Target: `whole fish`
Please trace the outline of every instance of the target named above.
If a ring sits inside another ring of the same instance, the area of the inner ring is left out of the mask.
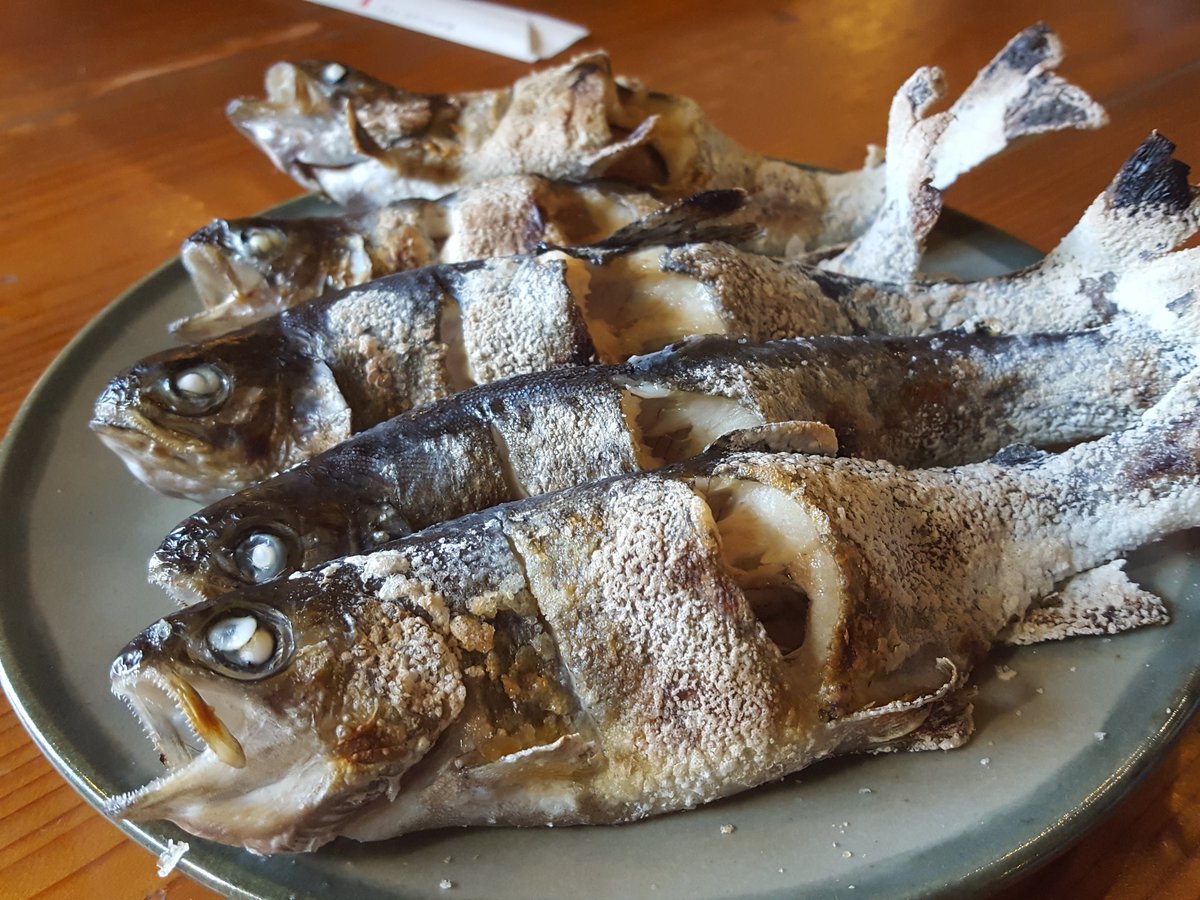
[[[948,469],[906,470],[881,462],[788,453],[713,455],[654,473],[620,477],[477,514],[289,579],[231,593],[162,619],[133,640],[111,666],[111,689],[129,704],[162,754],[165,775],[107,802],[108,814],[129,819],[170,819],[193,834],[261,852],[309,851],[340,835],[366,841],[445,826],[615,823],[691,807],[774,780],[824,757],[853,752],[957,747],[972,731],[969,676],[992,644],[1015,632],[1028,641],[1037,630],[1022,623],[1058,582],[1168,533],[1200,524],[1200,373],[1192,372],[1130,430],[1053,455],[1015,446],[984,463]],[[1135,591],[1113,627],[1152,619]]]
[[[649,189],[665,199],[679,199],[700,190],[742,188],[751,194],[754,220],[770,210],[788,211],[787,239],[808,248],[845,242],[862,233],[885,199],[884,168],[875,154],[863,170],[848,174],[813,172],[745,150],[713,126],[693,100],[648,90],[638,82],[614,78],[607,55],[597,52],[522,78],[506,89],[454,94],[423,94],[404,91],[335,62],[277,63],[267,72],[265,100],[235,99],[227,109],[233,124],[301,185],[350,207],[372,206],[415,197],[436,198],[470,183],[511,174],[537,174],[556,179],[582,180],[603,177]],[[932,187],[939,190],[1019,136],[1072,127],[1097,127],[1105,121],[1103,110],[1083,92],[1051,72],[1063,57],[1059,39],[1042,24],[1019,33],[980,74],[951,109],[932,118],[940,149],[933,164]],[[929,94],[911,97],[912,106],[927,109]]]
[[[543,243],[558,245],[595,243],[664,205],[653,196],[613,182],[568,183],[535,176],[507,176],[471,185],[440,200],[409,199],[356,214],[295,219],[263,217],[215,221],[191,236],[182,245],[181,260],[190,275],[204,310],[170,326],[174,334],[189,341],[204,338],[240,327],[311,299],[401,271],[433,264],[532,253]]]
[[[1198,251],[1166,252],[1196,231],[1199,204],[1169,141],[1152,134],[1054,252],[1028,270],[979,281],[876,282],[746,252],[704,237],[745,238],[745,227],[719,223],[738,203],[733,192],[707,192],[651,215],[596,246],[413,270],[322,298],[212,341],[158,353],[118,375],[98,399],[92,426],[138,478],[165,492],[207,500],[257,482],[398,413],[470,386],[517,374],[592,361],[616,363],[698,333],[739,334],[756,341],[818,334],[926,334],[984,320],[1004,332],[1064,332],[1099,325],[1127,306],[1162,327],[1176,316],[1169,304],[1193,288],[1200,265]]]
[[[258,485],[222,499],[188,517],[167,535],[150,560],[150,580],[184,604],[307,569],[337,557],[369,551],[388,540],[500,503],[571,487],[612,475],[656,468],[698,454],[729,431],[771,424],[784,441],[791,421],[824,421],[839,433],[840,453],[916,467],[976,462],[1012,443],[1064,445],[1126,428],[1198,362],[1194,348],[1165,340],[1128,316],[1100,329],[1064,335],[1009,336],[956,332],[924,338],[813,338],[754,345],[728,337],[696,338],[622,365],[536,373],[478,387],[396,417]]]
[[[181,256],[206,309],[171,326],[174,332],[189,341],[226,331],[317,296],[399,271],[430,264],[532,252],[539,243],[582,244],[596,242],[662,205],[653,194],[614,182],[555,182],[536,175],[503,175],[467,185],[439,200],[405,198],[364,213],[303,220],[264,218],[214,222],[184,242]],[[940,70],[921,68],[896,94],[889,119],[887,156],[880,170],[882,198],[866,229],[845,253],[825,265],[843,273],[877,279],[906,280],[914,276],[926,238],[941,210],[941,191],[959,171],[977,163],[1035,125],[1039,129],[1099,125],[1104,114],[1085,97],[1044,72],[1059,60],[1058,41],[1040,29],[1031,29],[987,68],[950,111],[929,115],[929,109],[946,95]],[[742,217],[762,229],[752,248],[765,253],[799,252],[849,235],[810,236],[812,214],[805,197],[800,208],[774,197],[773,187],[764,196],[752,196]],[[368,108],[390,89],[348,70],[325,100],[353,108],[362,95]],[[323,85],[330,63],[299,68],[283,80],[291,90],[308,77],[307,97]],[[720,176],[696,184],[724,184]],[[780,163],[760,160],[758,165],[775,167]],[[825,173],[804,176],[826,180]]]

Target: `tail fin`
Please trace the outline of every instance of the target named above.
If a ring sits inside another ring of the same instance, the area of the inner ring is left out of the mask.
[[[1189,166],[1174,158],[1175,144],[1154,131],[1132,154],[1103,193],[1089,207],[1080,221],[1036,269],[1050,276],[1076,270],[1092,283],[1093,302],[1110,314],[1119,310],[1139,316],[1149,325],[1195,347],[1200,340],[1200,303],[1195,303],[1195,292],[1200,283],[1200,248],[1170,252],[1200,230],[1200,187],[1188,185]]]
[[[943,73],[935,67],[922,67],[908,79],[894,97],[889,114],[885,169],[885,199],[867,230],[836,257],[821,263],[823,268],[858,277],[904,282],[911,280],[917,269],[926,237],[939,217],[942,207],[941,192],[932,186],[935,150],[950,123],[947,112],[925,117],[926,111],[946,94]]]
[[[1061,40],[1045,24],[1039,23],[1017,34],[996,57],[983,69],[948,112],[951,121],[944,131],[934,164],[933,187],[943,191],[960,176],[1002,150],[1019,137],[1070,128],[1093,129],[1108,123],[1104,110],[1082,90],[1053,73],[1052,69],[1064,60]]]
[[[1069,128],[1096,128],[1106,123],[1106,113],[1085,92],[1049,71],[1063,59],[1061,41],[1041,23],[1021,32],[989,63],[947,111],[927,116],[926,111],[946,93],[940,69],[923,67],[907,80],[893,100],[889,114],[884,205],[866,232],[824,267],[850,275],[890,281],[910,281],[917,270],[926,239],[942,209],[941,193],[961,175],[1006,148],[1010,142],[1022,136]]]
[[[1092,203],[1079,222],[1047,257],[1046,262],[1064,263],[1071,259],[1086,262],[1092,269],[1117,268],[1161,256],[1191,237],[1200,227],[1200,188],[1188,184],[1189,166],[1174,158],[1175,144],[1155,131],[1132,154],[1103,193]]]

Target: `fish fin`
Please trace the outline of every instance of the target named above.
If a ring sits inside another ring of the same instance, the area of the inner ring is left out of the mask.
[[[963,174],[1003,150],[1012,141],[1023,136],[1070,128],[1095,129],[1107,124],[1107,113],[1085,91],[1055,75],[1052,70],[1063,61],[1063,48],[1059,37],[1043,23],[1038,23],[1017,34],[977,76],[947,112],[952,121],[941,135],[932,184],[942,191]]]
[[[1075,265],[1100,273],[1110,269],[1113,273],[1143,268],[1147,262],[1167,254],[1195,234],[1200,226],[1200,188],[1188,183],[1190,166],[1174,157],[1175,144],[1154,130],[1133,152],[1104,191],[1093,202],[1078,223],[1047,256],[1041,266]]]
[[[869,748],[867,752],[873,754],[904,751],[911,752],[931,750],[949,750],[963,746],[973,734],[975,729],[972,701],[976,693],[975,688],[964,688],[953,692],[930,707],[928,716],[919,726],[906,734],[883,745]]]
[[[560,737],[551,743],[524,749],[501,757],[487,764],[469,769],[471,781],[484,782],[491,786],[507,786],[516,791],[528,790],[530,784],[544,784],[556,781],[571,783],[579,775],[596,767],[600,759],[600,751],[596,742],[577,732]]]
[[[1011,645],[1025,645],[1077,636],[1114,634],[1140,627],[1168,623],[1171,616],[1163,600],[1135,584],[1124,571],[1125,560],[1119,559],[1074,576],[1062,583],[1057,590],[1033,606],[999,638],[1002,642]]]
[[[706,448],[705,452],[720,453],[750,451],[791,452],[830,456],[836,456],[838,448],[836,432],[825,423],[810,421],[784,421],[736,430],[723,435]]]
[[[926,237],[938,219],[942,208],[941,191],[932,186],[935,152],[940,138],[950,123],[948,112],[926,117],[927,110],[946,94],[943,72],[935,67],[923,67],[913,74],[902,86],[893,99],[889,114],[885,169],[885,196],[882,204],[866,231],[837,256],[820,264],[824,268],[858,277],[892,281],[909,281],[916,272]]]
[[[1200,281],[1200,248],[1174,249],[1200,231],[1200,187],[1188,184],[1189,166],[1174,157],[1175,144],[1153,131],[1124,163],[1110,184],[1092,203],[1076,225],[1042,261],[1015,275],[1005,276],[1027,293],[1071,291],[1088,304],[1096,321],[1106,321],[1121,313],[1131,314],[1174,341],[1195,346],[1200,338],[1200,310],[1195,302],[1194,289]]]
[[[975,694],[975,689],[966,685],[969,672],[947,658],[939,658],[936,663],[938,670],[946,676],[945,682],[935,690],[911,699],[899,700],[880,706],[861,709],[839,720],[840,724],[863,730],[868,736],[862,750],[872,754],[905,750],[950,749],[965,743],[974,730],[971,701]]]
[[[624,137],[605,146],[596,152],[584,156],[581,160],[586,179],[597,179],[605,177],[619,178],[621,164],[629,162],[631,156],[643,151],[654,155],[658,155],[651,142],[660,119],[656,114],[646,118]],[[663,171],[658,174],[658,180],[664,180],[668,174],[665,170],[665,162],[662,162]],[[643,176],[647,173],[638,173]]]
[[[742,209],[746,201],[746,193],[738,188],[699,192],[669,205],[623,227],[606,239],[590,245],[567,248],[542,245],[541,250],[557,249],[575,256],[599,262],[608,257],[625,253],[647,246],[720,241],[736,245],[756,239],[760,230],[755,223],[729,221],[729,217]]]
[[[955,664],[953,660],[944,657],[936,659],[936,668],[946,676],[946,681],[935,690],[912,699],[899,700],[880,706],[872,706],[861,709],[844,717],[843,721],[857,722],[883,718],[901,713],[907,713],[934,705],[944,700],[964,686],[968,673]]]
[[[308,458],[348,439],[352,432],[352,412],[331,368],[322,361],[314,360],[308,378],[303,380],[303,386],[295,391],[292,396],[293,426],[292,443],[297,460]]]
[[[1063,60],[1061,42],[1045,25],[1038,24],[1019,33],[976,77],[949,110],[926,116],[930,107],[946,93],[941,70],[922,67],[898,90],[889,112],[884,202],[865,233],[823,266],[842,273],[879,280],[905,282],[915,277],[928,235],[942,211],[942,192],[963,174],[1000,152],[1018,137],[1068,128],[1096,128],[1106,123],[1105,111],[1083,91],[1049,71]]]

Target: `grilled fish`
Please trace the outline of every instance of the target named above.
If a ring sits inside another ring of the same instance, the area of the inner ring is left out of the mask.
[[[609,475],[654,469],[698,454],[727,432],[771,424],[783,440],[792,421],[820,421],[836,428],[843,454],[913,466],[951,465],[981,460],[1010,443],[1067,444],[1124,429],[1198,362],[1194,348],[1165,341],[1128,316],[1098,330],[1065,335],[1004,336],[957,332],[926,338],[820,338],[755,345],[727,337],[699,337],[623,365],[536,373],[478,387],[394,418],[264,482],[218,501],[190,516],[168,534],[150,560],[150,579],[183,604],[312,568],[332,558],[364,552],[405,534],[507,501],[577,486]]]
[[[1196,230],[1199,204],[1169,141],[1152,134],[1062,243],[1038,265],[1017,273],[973,282],[876,283],[703,240],[706,235],[743,239],[746,225],[722,225],[719,218],[737,205],[733,192],[706,192],[648,217],[596,246],[413,270],[323,298],[212,341],[156,354],[117,376],[99,398],[92,425],[138,478],[165,492],[208,500],[271,476],[389,417],[470,386],[517,374],[592,361],[616,363],[698,333],[740,334],[756,341],[817,334],[926,334],[983,320],[1006,332],[1065,332],[1099,325],[1127,306],[1162,327],[1178,316],[1169,306],[1195,284],[1200,257],[1195,250],[1166,253]]]
[[[655,195],[613,182],[552,182],[537,175],[504,175],[471,184],[440,200],[407,198],[364,213],[299,221],[269,218],[217,220],[185,241],[181,255],[206,310],[172,326],[175,333],[191,341],[237,327],[332,290],[341,289],[405,269],[431,264],[532,252],[539,243],[582,244],[596,242],[662,205]],[[944,79],[937,68],[920,69],[897,93],[889,119],[887,155],[879,176],[883,193],[878,213],[856,215],[867,227],[847,252],[825,266],[850,275],[901,281],[913,277],[927,236],[941,208],[941,191],[959,174],[1001,149],[1007,141],[1033,130],[1097,126],[1104,121],[1100,108],[1047,72],[1061,59],[1057,40],[1042,29],[1029,29],[973,82],[953,109],[930,115],[928,110],[945,95]],[[776,255],[850,238],[851,232],[812,236],[810,199],[804,194],[799,210],[768,183],[762,196],[752,196],[742,217],[763,229],[752,249]],[[392,90],[347,70],[332,88],[325,83],[330,64],[300,66],[281,80],[288,90],[311,98],[322,93],[330,106],[375,105]],[[690,180],[705,185],[743,184],[728,174]],[[310,167],[300,167],[306,186],[313,187]],[[828,179],[830,174],[811,173],[796,177]],[[759,159],[759,167],[783,165]]]
[[[1200,524],[1200,373],[1191,373],[1130,430],[1053,455],[1015,446],[982,463],[950,469],[906,470],[881,462],[788,453],[719,454],[648,474],[620,477],[468,517],[293,578],[225,595],[162,619],[133,640],[111,666],[112,691],[127,701],[159,748],[169,771],[148,785],[109,799],[108,814],[129,819],[169,819],[196,835],[262,852],[311,850],[342,834],[362,841],[451,825],[615,823],[687,808],[762,784],[837,753],[957,746],[972,733],[968,678],[981,657],[1062,580],[1169,532]],[[1144,621],[1143,609],[1123,609],[1126,624]]]
[[[541,243],[560,245],[595,243],[664,205],[651,195],[613,182],[567,183],[534,176],[509,176],[478,183],[439,200],[410,199],[356,214],[295,219],[264,217],[215,221],[186,239],[180,254],[205,310],[171,325],[172,333],[187,340],[206,338],[239,327],[311,299],[401,271],[433,264],[533,253]]]
[[[645,188],[670,201],[707,189],[742,188],[752,196],[751,218],[778,221],[795,244],[810,248],[850,241],[870,223],[884,198],[884,167],[874,154],[864,169],[850,174],[811,172],[743,149],[715,128],[690,99],[650,91],[637,82],[614,78],[606,54],[592,53],[563,66],[531,74],[506,89],[447,95],[408,93],[335,62],[278,63],[266,73],[266,100],[235,100],[227,110],[233,124],[301,185],[355,209],[416,197],[436,198],[473,182],[511,174],[537,174],[556,179],[582,180],[603,177]],[[1063,55],[1058,37],[1039,24],[1016,36],[928,132],[939,139],[931,186],[939,190],[1019,136],[1070,127],[1096,127],[1104,122],[1104,112],[1084,92],[1052,74]],[[912,104],[924,110],[928,96],[916,96]]]

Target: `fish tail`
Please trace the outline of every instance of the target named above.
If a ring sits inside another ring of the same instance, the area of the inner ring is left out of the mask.
[[[889,113],[885,169],[885,197],[882,205],[865,232],[837,256],[821,263],[822,268],[859,277],[901,282],[911,280],[918,267],[925,240],[940,216],[942,205],[942,192],[933,186],[935,149],[950,121],[946,113],[926,117],[927,110],[946,94],[944,75],[938,67],[922,67],[909,77],[894,97]]]
[[[1094,129],[1108,123],[1105,110],[1083,90],[1060,77],[1052,71],[1063,59],[1062,42],[1044,23],[1038,23],[1017,34],[977,76],[946,114],[951,121],[941,134],[934,164],[933,187],[943,190],[960,176],[1002,150],[1018,137],[1071,128]]]
[[[949,110],[928,116],[929,109],[947,93],[942,71],[934,66],[918,69],[897,92],[889,112],[884,203],[866,232],[825,267],[839,272],[881,280],[909,281],[916,273],[927,236],[939,218],[943,205],[942,194],[958,177],[1005,149],[1011,142],[1023,136],[1070,128],[1096,128],[1108,121],[1105,112],[1086,92],[1052,73],[1063,57],[1061,41],[1046,26],[1038,24],[1019,33],[978,75]]]
[[[1047,257],[1048,264],[1075,264],[1096,272],[1110,271],[1116,275],[1144,267],[1147,262],[1167,254],[1195,234],[1200,224],[1200,188],[1189,184],[1190,166],[1174,157],[1176,145],[1155,130],[1137,148],[1125,162],[1107,187],[1088,208],[1079,222]]]

